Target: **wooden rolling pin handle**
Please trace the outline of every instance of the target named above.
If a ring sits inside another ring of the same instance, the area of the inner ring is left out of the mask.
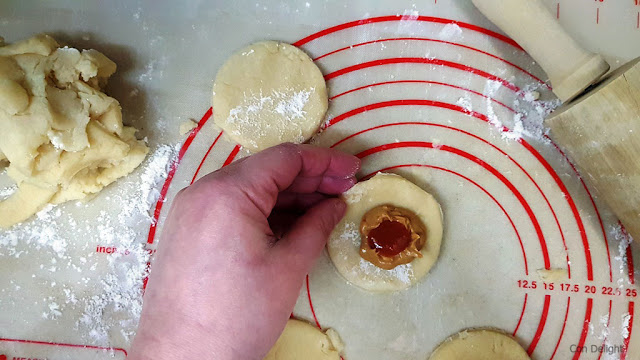
[[[474,4],[483,14],[524,48],[540,65],[548,75],[555,94],[564,102],[571,100],[596,81],[609,70],[609,66],[601,56],[590,52],[581,47],[560,25],[543,4],[541,0],[471,0]]]

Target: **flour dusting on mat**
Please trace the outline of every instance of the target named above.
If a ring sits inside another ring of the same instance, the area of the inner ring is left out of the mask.
[[[513,124],[508,127],[505,125],[495,109],[502,106],[495,104],[495,99],[499,98],[498,93],[503,86],[502,82],[491,80],[485,83],[483,94],[485,96],[486,114],[490,124],[501,131],[501,136],[505,139],[518,140],[525,136],[545,143],[549,141],[546,137],[548,130],[544,125],[544,121],[551,113],[554,110],[561,105],[561,101],[558,99],[543,101],[539,99],[540,94],[538,91],[545,85],[537,84],[530,84],[523,87],[509,106],[514,112],[511,119]],[[467,108],[465,99],[461,98],[457,104]]]
[[[71,330],[82,335],[86,344],[109,347],[113,344],[130,344],[142,310],[142,287],[144,278],[148,275],[147,266],[150,254],[146,247],[146,232],[152,220],[150,210],[159,198],[159,190],[178,151],[177,146],[162,145],[156,147],[139,168],[131,175],[119,181],[102,193],[99,208],[91,201],[61,206],[48,205],[31,220],[0,233],[0,261],[13,262],[23,261],[38,262],[32,276],[20,277],[11,280],[12,287],[3,290],[2,305],[18,305],[33,285],[41,288],[43,282],[49,289],[46,297],[29,305],[41,311],[41,321],[63,321],[68,324],[74,324]],[[59,273],[57,277],[64,280],[50,281],[47,273]],[[84,212],[97,213],[95,217],[83,216]],[[74,210],[79,210],[79,214],[73,215]]]
[[[462,30],[459,25],[458,25],[454,23],[449,23],[451,24],[446,24],[443,28],[439,33],[439,37],[444,40],[460,40],[462,37]]]
[[[166,178],[168,166],[176,156],[178,148],[167,145],[161,145],[149,156],[145,164],[141,177],[137,192],[135,192],[137,198],[130,201],[130,206],[125,206],[119,216],[121,220],[125,220],[136,214],[142,214],[151,220],[151,215],[148,211],[153,203],[159,198],[160,194],[158,184]]]
[[[614,259],[620,262],[619,277],[617,281],[617,285],[621,288],[625,286],[625,282],[629,284],[628,275],[628,265],[627,250],[631,245],[633,238],[629,235],[621,224],[618,224],[613,227],[612,231],[613,235],[613,240],[618,242],[618,254],[614,256]]]

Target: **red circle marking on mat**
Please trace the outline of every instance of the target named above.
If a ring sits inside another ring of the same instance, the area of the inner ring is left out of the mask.
[[[514,40],[504,35],[473,24],[450,19],[426,16],[398,15],[393,15],[389,16],[383,16],[353,21],[337,25],[320,31],[310,35],[292,44],[299,47],[317,39],[332,33],[358,26],[382,22],[395,21],[417,21],[438,23],[445,24],[455,24],[462,28],[478,32],[492,37],[502,41],[522,51],[524,51]]]
[[[609,300],[609,309],[607,321],[606,326],[605,328],[608,329],[610,324],[611,315],[612,307],[612,300]],[[608,331],[604,333],[604,338],[602,344],[603,348],[606,343],[608,336]],[[603,351],[599,353],[598,360],[600,360],[604,352]]]
[[[387,127],[405,125],[416,125],[440,127],[459,132],[474,138],[492,147],[506,157],[518,167],[530,180],[541,194],[552,214],[554,218],[560,233],[565,252],[567,267],[568,278],[571,279],[571,269],[569,256],[563,229],[560,224],[556,213],[545,194],[534,179],[518,162],[505,152],[495,145],[480,137],[463,130],[445,125],[432,123],[414,122],[401,122],[399,123],[385,124],[377,126],[354,133],[342,139],[330,146],[332,148],[345,141],[366,132]]]
[[[306,278],[306,287],[308,298],[309,305],[312,313],[313,318],[317,327],[321,330],[321,326],[316,315],[311,296],[310,291],[309,279],[309,275],[307,273]]]
[[[385,150],[410,147],[417,147],[430,148],[449,152],[466,158],[480,165],[500,179],[516,196],[520,201],[534,223],[534,228],[537,223],[535,216],[526,202],[516,188],[501,174],[493,167],[480,159],[459,149],[446,145],[439,145],[435,146],[433,143],[416,141],[414,142],[401,142],[382,145],[360,152],[355,156],[362,158]],[[531,355],[535,349],[539,341],[544,330],[549,310],[549,305],[551,297],[548,293],[545,297],[544,306],[536,333],[527,351]],[[538,234],[541,245],[546,269],[550,269],[548,254],[546,250],[546,244],[544,237],[540,237],[540,232]]]
[[[389,58],[374,60],[346,67],[328,74],[324,77],[326,81],[328,81],[348,73],[368,68],[392,64],[426,64],[444,66],[478,75],[492,81],[500,82],[505,87],[517,93],[521,90],[519,87],[512,83],[495,75],[489,73],[482,70],[458,63],[446,60],[431,58],[424,58],[409,57],[405,58]]]
[[[223,131],[222,130],[212,143],[204,155],[197,168],[191,181],[190,180],[190,184],[194,183],[206,159],[211,151],[222,135]]]
[[[501,82],[505,86],[517,92],[520,90],[511,83],[503,79],[474,68],[469,67],[462,64],[454,63],[436,59],[410,58],[392,58],[390,59],[383,59],[355,65],[336,71],[325,76],[328,81],[331,78],[364,68],[392,63],[403,63],[407,62],[414,63],[427,63],[442,62],[441,65],[449,66],[480,75],[486,78]],[[585,258],[587,269],[587,277],[589,281],[593,281],[593,270],[591,254],[585,228],[576,206],[568,190],[555,171],[545,159],[527,142],[523,139],[517,140],[530,151],[548,171],[565,196],[577,222],[585,254]],[[336,123],[342,120],[341,116],[348,117],[357,114],[356,110],[363,110],[361,112],[378,108],[371,105],[368,105],[343,114],[331,120],[326,127],[327,128]],[[463,113],[471,114],[475,117],[476,112],[470,111],[458,106],[447,104],[446,108],[457,110],[453,107],[461,108]],[[485,115],[483,121],[490,121]],[[503,131],[508,131],[507,127],[503,127]],[[419,101],[429,102],[429,100],[414,100]],[[387,101],[375,105],[391,102]],[[431,103],[439,103],[434,101]]]
[[[372,176],[378,172],[382,172],[398,168],[407,167],[426,167],[444,171],[458,176],[470,182],[479,188],[495,202],[503,212],[510,222],[519,241],[523,255],[523,259],[525,270],[525,274],[528,275],[528,265],[526,255],[520,235],[511,218],[501,204],[485,189],[474,181],[467,177],[454,171],[436,166],[421,164],[402,164],[381,169],[373,172],[363,177],[362,181]],[[313,318],[318,328],[321,328],[320,324],[316,315],[310,294],[309,275],[306,275],[306,286],[309,303]],[[513,335],[514,337],[521,323],[526,307],[528,294],[525,294],[524,304],[515,330],[514,331]]]
[[[488,96],[476,91],[458,86],[451,84],[444,83],[440,82],[423,80],[397,80],[395,81],[389,81],[365,85],[333,96],[328,100],[332,100],[331,101],[348,94],[354,92],[368,88],[377,86],[394,84],[411,83],[431,84],[445,86],[469,92],[482,97],[499,105],[505,108],[509,111],[513,113],[517,113],[515,110],[494,98]]]
[[[628,332],[628,336],[624,339],[623,344],[623,349],[620,360],[625,360],[629,347],[629,343],[632,335],[634,316],[634,302],[630,300],[628,307],[629,321]]]
[[[53,342],[42,341],[30,340],[16,339],[4,338],[0,338],[0,342],[9,342],[27,344],[44,345],[60,347],[77,348],[81,348],[95,350],[111,351],[122,352],[126,357],[128,354],[126,350],[121,348],[117,348],[105,347],[90,345],[84,345],[72,344]]]
[[[232,150],[231,152],[223,164],[222,167],[229,166],[227,165],[231,164],[237,155],[241,147],[240,145],[236,145]]]
[[[633,255],[631,247],[632,240],[630,237],[621,221],[618,221],[618,225],[621,229],[622,235],[625,239],[624,239],[628,244],[625,251],[627,260],[627,270],[630,284],[635,284],[635,273],[634,266]]]
[[[567,322],[569,310],[570,310],[570,299],[571,299],[568,295],[567,299],[567,303],[565,315],[560,335],[559,336],[558,340],[551,357],[550,356],[550,360],[554,360],[553,359],[557,351],[564,333]]]
[[[545,297],[542,314],[535,334],[527,350],[528,355],[532,355],[535,350],[544,330],[549,310],[550,300],[551,300],[551,296],[547,294]]]
[[[384,42],[393,41],[427,41],[440,43],[460,47],[483,54],[496,59],[526,74],[550,90],[550,86],[542,80],[526,70],[515,64],[505,59],[480,49],[457,43],[447,41],[428,38],[418,38],[404,37],[402,38],[395,38],[381,39],[370,41],[360,43],[338,49],[315,58],[313,61],[317,61],[331,55],[347,50],[367,45]]]
[[[424,167],[444,171],[462,178],[473,184],[481,190],[495,202],[502,211],[507,218],[511,225],[518,239],[521,249],[523,256],[523,260],[525,272],[525,276],[529,274],[528,269],[528,263],[525,250],[523,244],[521,237],[512,219],[508,214],[504,208],[498,201],[495,197],[490,194],[486,189],[476,182],[469,178],[461,174],[449,169],[443,168],[438,166],[422,164],[402,164],[388,167],[371,173],[363,177],[362,180],[365,180],[374,175],[378,172],[383,172],[399,168],[410,167]]]
[[[540,244],[544,262],[545,269],[550,269],[550,261],[546,241],[536,217],[529,205],[522,195],[511,182],[492,166],[482,160],[471,154],[456,148],[446,145],[435,145],[429,142],[411,141],[406,142],[401,142],[382,145],[360,152],[355,156],[362,158],[384,150],[411,147],[431,148],[449,152],[463,157],[479,165],[499,179],[514,195],[519,201],[527,213],[535,229]]]
[[[551,143],[556,149],[564,158],[570,166],[580,181],[589,198],[592,205],[595,211],[605,243],[606,250],[609,269],[609,274],[610,282],[613,282],[612,277],[612,268],[610,252],[608,239],[600,213],[596,205],[593,197],[589,189],[581,176],[576,168],[572,162],[569,158],[555,142],[548,136],[544,135],[546,139],[550,141]]]
[[[545,158],[532,146],[525,140],[525,139],[521,138],[516,141],[524,146],[543,166],[555,181],[571,209],[577,224],[581,238],[585,254],[587,273],[587,277],[589,281],[593,281],[593,268],[589,242],[588,241],[585,228],[576,205],[570,193],[558,175]],[[394,100],[376,103],[363,106],[344,113],[332,119],[326,127],[327,128],[337,123],[355,115],[376,109],[395,106],[409,106],[413,105],[426,106],[433,106],[448,109],[469,115],[485,122],[490,122],[486,115],[473,111],[469,111],[460,106],[442,102],[430,100],[416,99],[405,99],[403,100]],[[509,131],[508,127],[502,126],[501,131],[505,132]]]
[[[212,116],[212,108],[209,108],[205,113],[198,124],[198,126],[192,130],[179,151],[177,159],[171,163],[169,172],[161,189],[159,197],[156,203],[155,209],[153,213],[152,220],[149,230],[147,240],[147,245],[154,244],[157,227],[157,224],[171,183],[179,165],[182,159],[193,142],[195,138],[202,128]],[[147,286],[149,278],[146,275],[143,281],[143,290],[145,290]],[[152,263],[149,260],[146,265],[146,270],[148,274]]]
[[[524,318],[525,311],[527,304],[528,297],[528,293],[525,293],[525,295],[521,313],[519,319],[515,328],[512,334],[513,337],[515,337],[520,326],[522,322],[523,316]]]
[[[593,299],[588,297],[586,306],[585,315],[581,336],[578,344],[576,349],[583,349],[586,341],[586,337],[589,331],[589,325],[591,321],[592,310],[593,306]],[[577,360],[580,358],[582,351],[576,351],[572,360]]]
[[[442,23],[457,23],[459,26],[484,33],[499,39],[519,48],[512,40],[502,35],[493,32],[489,30],[478,27],[474,25],[459,22],[451,20],[437,18],[425,17],[412,18],[401,16],[385,16],[381,17],[356,21],[336,26],[332,28],[324,30],[320,32],[307,37],[294,44],[294,45],[299,46],[321,37],[325,35],[348,28],[365,24],[386,21],[407,21],[411,20],[424,21],[430,21]],[[232,162],[235,157],[239,151],[239,146],[235,146],[225,161],[224,167],[225,166]],[[560,186],[567,198],[571,196],[567,192],[563,191],[567,188],[562,189],[563,185],[561,181],[557,176],[557,174],[552,174],[556,180],[556,182],[560,182],[558,185]],[[630,301],[629,305],[631,320],[631,325],[633,322],[633,311],[634,303]],[[181,153],[189,147],[186,141],[181,150]],[[195,136],[201,125],[204,125],[201,120],[201,123],[197,130],[194,131],[191,135]],[[580,226],[581,220],[579,217],[575,219],[579,222],[579,228],[584,229]],[[583,237],[583,245],[586,236],[582,230],[581,234]],[[167,193],[161,196],[162,202]],[[171,181],[170,177],[168,176],[166,183]],[[543,315],[546,321],[546,315],[543,309]],[[571,199],[570,203],[573,211],[574,207],[572,205],[572,200]],[[536,150],[532,148],[528,148],[531,152]],[[626,356],[626,352],[622,356],[622,360]],[[626,339],[627,345],[628,348],[628,339]],[[589,251],[585,247],[585,252]],[[589,267],[590,263],[591,262],[587,261]],[[576,215],[576,211],[574,211],[574,215]],[[309,301],[311,299],[309,293]],[[313,312],[313,307],[310,302],[312,309]],[[540,325],[539,326],[539,330],[541,330]],[[544,325],[541,326],[544,328]],[[631,327],[629,330],[631,331]],[[590,317],[590,311],[589,314]]]
[[[212,113],[212,108],[209,108],[207,112],[204,114],[197,127],[192,130],[179,151],[178,157],[171,165],[166,179],[160,192],[160,195],[155,207],[151,224],[148,235],[147,241],[148,245],[154,242],[157,224],[167,194],[171,183],[179,165],[182,159],[191,145],[198,133],[211,117]],[[145,280],[145,288],[146,286],[146,278]]]

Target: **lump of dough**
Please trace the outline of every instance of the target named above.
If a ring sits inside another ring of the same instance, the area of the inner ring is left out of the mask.
[[[217,74],[213,88],[213,115],[215,124],[224,130],[229,137],[251,151],[258,151],[285,142],[301,143],[311,138],[321,126],[328,106],[328,95],[323,75],[319,69],[303,51],[292,45],[271,41],[266,41],[253,44],[231,56],[221,68]]]
[[[325,334],[319,329],[306,322],[298,320],[290,319],[280,337],[267,355],[264,360],[339,360],[343,345],[337,333],[330,328]]]
[[[18,189],[10,198],[0,202],[0,227],[8,227],[27,219],[47,204],[80,199],[97,192],[117,179],[130,173],[144,160],[148,151],[147,146],[135,137],[136,129],[123,125],[119,102],[103,93],[102,89],[108,78],[116,71],[116,65],[104,55],[94,50],[79,51],[68,47],[61,48],[54,39],[46,35],[39,35],[23,41],[0,47],[0,161],[8,162],[7,174],[17,183]]]
[[[485,329],[478,329],[474,330],[465,330],[453,336],[438,346],[429,358],[429,360],[458,360],[462,359],[467,360],[531,360],[526,352],[518,343],[515,339],[508,335],[498,331]]]
[[[349,282],[365,290],[378,292],[402,290],[411,286],[419,281],[434,265],[439,255],[443,232],[443,220],[440,206],[433,196],[409,181],[398,175],[392,174],[378,173],[373,178],[357,184],[343,194],[347,207],[345,216],[332,232],[327,245],[329,255],[338,272]],[[391,270],[384,270],[363,259],[360,255],[361,236],[359,228],[363,215],[371,209],[383,204],[388,204],[410,210],[416,214],[422,221],[426,228],[426,243],[421,251],[423,257],[414,259],[411,263],[400,265]]]

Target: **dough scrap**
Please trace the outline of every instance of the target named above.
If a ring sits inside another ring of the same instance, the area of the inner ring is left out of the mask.
[[[563,281],[568,279],[568,270],[560,268],[554,268],[549,270],[545,269],[540,269],[536,270],[537,273],[541,280],[548,283],[549,282]]]
[[[370,179],[359,183],[342,195],[347,203],[347,209],[344,217],[333,231],[327,245],[329,255],[338,272],[349,282],[365,290],[379,292],[396,291],[408,288],[419,281],[434,265],[439,255],[443,231],[443,220],[440,206],[434,197],[416,185],[398,175],[379,173]],[[424,257],[414,259],[411,263],[398,266],[391,270],[382,269],[361,258],[359,253],[361,242],[359,227],[363,215],[372,208],[384,204],[389,204],[413,211],[422,221],[426,227],[427,236],[425,245],[421,251]]]
[[[231,56],[221,68],[217,74],[213,88],[213,114],[215,124],[224,130],[228,136],[249,150],[255,152],[285,142],[302,143],[311,138],[318,130],[323,122],[328,106],[328,98],[326,86],[322,73],[309,56],[296,47],[288,44],[271,41],[266,41],[253,44]]]
[[[515,339],[508,335],[499,331],[486,329],[476,329],[474,330],[465,330],[451,337],[438,346],[429,358],[429,360],[457,360],[461,359],[468,360],[531,360],[526,352]]]
[[[263,360],[297,360],[301,359],[310,360],[339,360],[343,345],[337,333],[331,329],[327,330],[325,334],[319,329],[306,322],[298,320],[290,319],[287,323],[283,333],[267,355]]]
[[[179,127],[179,131],[180,135],[185,135],[190,132],[198,126],[198,123],[192,120],[188,120],[186,121],[181,123]]]
[[[96,193],[109,184],[133,171],[145,159],[148,149],[144,142],[135,137],[136,128],[123,126],[120,106],[117,100],[101,92],[108,79],[116,70],[116,64],[96,50],[79,50],[60,46],[51,36],[38,35],[13,44],[0,47],[0,161],[8,162],[7,173],[18,186],[18,190],[9,198],[0,203],[0,228],[6,228],[25,220],[41,209],[48,203],[58,204],[69,200],[77,200]]]

